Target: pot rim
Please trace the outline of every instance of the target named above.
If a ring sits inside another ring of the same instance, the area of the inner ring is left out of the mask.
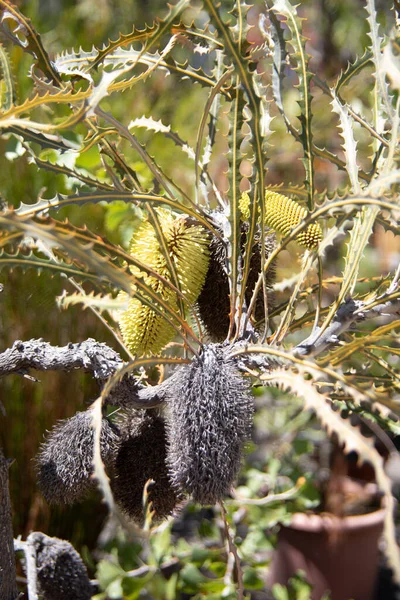
[[[352,531],[358,529],[365,529],[383,523],[386,511],[385,507],[369,513],[358,515],[352,515],[343,517],[339,517],[329,513],[314,514],[306,513],[294,513],[291,521],[288,525],[284,525],[285,528],[313,532],[331,531],[337,529],[344,531]]]

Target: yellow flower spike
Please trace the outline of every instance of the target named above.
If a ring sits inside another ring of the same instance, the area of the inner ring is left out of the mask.
[[[296,201],[292,200],[281,194],[266,190],[265,195],[265,224],[285,236],[289,234],[297,225],[309,215],[307,209],[298,204]],[[300,245],[310,249],[316,248],[322,239],[322,232],[319,224],[310,224],[305,231],[300,232],[296,237],[296,240]]]
[[[250,198],[248,193],[244,192],[243,192],[240,199],[238,204],[242,217],[243,220],[249,220],[250,218]]]
[[[168,210],[158,208],[157,212],[163,234],[175,268],[182,292],[190,303],[194,303],[198,296],[204,283],[208,267],[209,257],[209,237],[204,228],[198,225],[190,225],[185,217],[176,217]],[[175,334],[174,328],[160,315],[150,307],[142,303],[133,296],[129,301],[127,310],[118,315],[118,321],[124,342],[132,353],[140,356],[159,353],[173,338]],[[130,254],[171,282],[171,276],[167,262],[161,249],[153,226],[147,221],[141,224],[132,236],[129,249]],[[152,275],[144,276],[144,282],[154,290],[174,310],[178,313],[178,298],[176,293]],[[138,268],[131,268],[132,273],[138,275]],[[126,292],[121,292],[119,297],[126,297]]]

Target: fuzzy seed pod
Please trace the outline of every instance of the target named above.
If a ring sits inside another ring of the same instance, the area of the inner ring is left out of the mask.
[[[216,345],[203,346],[202,353],[188,366],[181,369],[181,377],[177,379],[167,407],[168,443],[168,460],[171,480],[177,489],[192,495],[194,501],[203,504],[213,504],[229,494],[240,467],[242,447],[250,437],[254,407],[249,384],[239,373],[233,359],[226,359],[227,348]]]
[[[172,260],[174,264],[181,288],[189,303],[195,302],[203,285],[208,266],[208,253],[209,237],[203,226],[190,224],[186,218],[176,217],[168,210],[158,209],[158,215],[161,228]],[[133,354],[142,355],[157,354],[174,338],[175,330],[166,320],[151,308],[141,303],[136,297],[129,299],[128,309],[117,317],[124,341]],[[129,250],[130,254],[151,268],[167,280],[172,281],[167,262],[160,247],[156,232],[151,223],[145,221],[139,227],[132,237]],[[144,276],[144,282],[152,288],[173,310],[178,311],[178,295],[156,278],[151,276]],[[139,271],[132,267],[132,273],[139,276]],[[121,292],[120,297],[126,297],[126,293]]]
[[[121,442],[116,457],[114,467],[114,477],[112,483],[114,498],[124,512],[139,524],[143,524],[145,513],[143,503],[143,494],[145,485],[149,479],[155,481],[148,488],[147,502],[151,504],[150,508],[153,512],[153,521],[160,521],[171,515],[182,497],[172,486],[169,479],[166,461],[166,439],[165,424],[158,412],[153,410],[138,410],[124,414],[118,423],[121,433]]]
[[[40,595],[46,600],[90,600],[95,591],[88,577],[87,570],[80,556],[69,542],[47,536],[40,532],[36,532],[29,535],[28,540],[34,547],[36,552],[36,559],[37,573]]]
[[[266,190],[265,195],[265,224],[285,236],[304,219],[309,215],[307,209],[299,205],[296,201],[292,200],[281,194]],[[316,248],[322,239],[322,231],[318,224],[314,223],[309,225],[307,229],[296,236],[296,240],[300,245],[310,249]]]
[[[73,546],[68,542],[55,538],[49,537],[43,533],[35,532],[29,535],[28,542],[34,546],[36,554],[36,565],[40,596],[47,600],[89,600],[96,591],[90,582],[86,568],[81,558]]]
[[[225,268],[226,262],[226,248],[219,238],[213,236],[210,245],[210,261],[204,285],[197,301],[198,312],[202,322],[211,341],[216,342],[221,342],[225,340],[229,329],[229,316],[230,310],[229,287],[228,279]],[[259,227],[255,236],[250,263],[250,267],[245,294],[246,303],[249,304],[261,269],[261,238]],[[262,289],[257,298],[254,316],[256,322],[264,320],[264,302]],[[267,230],[265,237],[265,258],[269,256],[275,247],[275,234]],[[271,287],[275,280],[275,262],[269,268],[266,274],[267,289]],[[243,250],[245,243],[249,224],[241,223],[241,242]],[[273,294],[268,293],[269,310],[273,304]]]
[[[92,459],[93,455],[94,431],[92,427],[92,408],[84,412],[78,412],[72,417],[57,424],[50,433],[47,440],[42,446],[36,460],[39,487],[48,502],[69,504],[81,499],[93,486],[93,482],[91,478],[93,471]],[[117,447],[119,436],[118,429],[105,418],[103,417],[101,435],[101,454],[106,467],[112,463]]]

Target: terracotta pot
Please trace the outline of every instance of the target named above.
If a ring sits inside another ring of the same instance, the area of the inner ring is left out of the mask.
[[[269,575],[269,585],[280,583],[286,586],[288,581],[299,569],[303,570],[309,583],[313,585],[312,600],[319,600],[330,589],[332,600],[372,600],[377,577],[378,563],[378,542],[383,530],[385,508],[367,514],[341,518],[328,515],[309,515],[301,513],[295,513],[290,526],[282,526],[278,536],[278,544]]]

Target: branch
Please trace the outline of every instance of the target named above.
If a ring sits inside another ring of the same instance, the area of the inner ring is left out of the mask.
[[[0,448],[0,598],[3,600],[16,600],[19,596],[16,584],[16,570],[13,546],[13,539],[11,509],[10,502],[8,480],[8,469],[9,465]]]
[[[393,300],[384,301],[384,299],[396,290],[391,289],[381,297],[382,302],[371,307],[371,302],[365,302],[354,300],[350,298],[340,306],[330,325],[324,331],[323,327],[319,327],[307,338],[294,349],[294,354],[298,356],[316,356],[322,353],[332,345],[336,345],[339,340],[339,336],[350,329],[356,323],[364,321],[368,319],[385,316],[394,319],[400,316],[400,303],[398,297]]]
[[[25,556],[25,567],[27,583],[28,600],[39,600],[37,578],[36,553],[36,550],[33,544],[29,542],[29,536],[28,539],[25,543],[21,539],[14,540],[14,551],[23,551]]]
[[[94,377],[102,382],[115,372],[124,363],[119,355],[105,344],[92,339],[76,344],[71,343],[63,347],[55,347],[40,339],[23,342],[17,340],[11,348],[0,354],[0,377],[14,373],[26,375],[30,369],[46,371],[53,370],[71,371],[77,369],[83,369],[93,373]]]
[[[109,377],[116,373],[125,364],[118,353],[105,344],[92,339],[77,343],[70,343],[63,347],[52,346],[50,343],[40,340],[16,341],[11,348],[0,354],[0,377],[12,374],[27,376],[30,369],[41,371],[57,370],[62,371],[84,370],[92,373],[93,377],[103,386]],[[128,374],[116,382],[107,398],[108,403],[115,406],[131,406],[137,408],[152,408],[160,405],[166,400],[170,387],[174,384],[175,374],[158,386],[143,386],[134,375]]]

